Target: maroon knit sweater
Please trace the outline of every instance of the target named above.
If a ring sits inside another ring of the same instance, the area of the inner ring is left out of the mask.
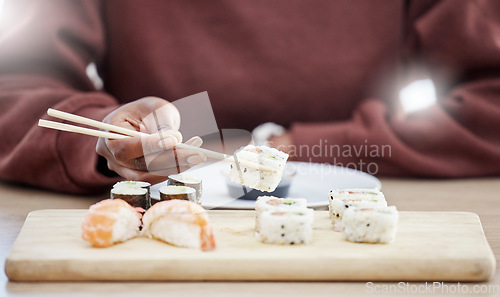
[[[219,128],[250,129],[263,122],[272,121],[288,127],[297,146],[336,145],[335,154],[308,154],[300,156],[299,160],[343,164],[364,162],[377,164],[379,174],[398,176],[455,177],[499,175],[500,168],[500,1],[448,0],[439,1],[367,0],[222,0],[203,1],[169,0],[80,0],[7,0],[0,18],[0,178],[72,193],[98,192],[116,181],[101,174],[96,168],[95,138],[40,128],[36,124],[50,107],[100,120],[119,105],[149,95],[175,100],[202,91],[208,91]],[[397,91],[414,78],[431,77],[437,86],[438,102],[432,107],[409,114],[401,113]],[[97,63],[105,88],[97,91],[84,71],[90,62]],[[385,153],[354,152],[364,146],[386,148]]]

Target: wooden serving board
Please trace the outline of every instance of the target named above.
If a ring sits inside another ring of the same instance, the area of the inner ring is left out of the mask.
[[[495,270],[496,261],[485,237],[477,214],[463,212],[400,212],[400,221],[396,242],[389,244],[359,244],[345,241],[340,233],[332,231],[327,211],[315,211],[313,244],[307,245],[280,246],[260,243],[253,235],[255,211],[208,211],[215,230],[217,250],[209,252],[176,247],[154,240],[141,237],[104,249],[93,248],[81,239],[80,225],[86,210],[41,210],[30,213],[5,263],[6,273],[10,280],[21,281],[47,281],[134,280],[148,281],[155,280],[297,280],[301,281],[332,280],[451,281],[483,281],[491,278]]]

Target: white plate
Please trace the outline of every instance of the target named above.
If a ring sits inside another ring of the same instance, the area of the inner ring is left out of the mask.
[[[314,163],[297,162],[289,161],[286,169],[295,170],[296,174],[293,178],[288,197],[293,198],[306,198],[308,201],[308,207],[316,208],[328,205],[328,192],[334,189],[355,188],[372,188],[381,189],[381,182],[375,177],[366,173],[352,169],[324,164]],[[251,200],[235,199],[229,196],[225,177],[223,173],[227,168],[228,164],[224,162],[218,162],[200,168],[194,167],[187,171],[190,175],[202,179],[203,192],[202,205],[207,209],[221,208],[228,209],[254,209],[254,205],[255,201]],[[154,198],[159,199],[159,187],[165,183],[161,183],[152,186],[150,195]]]

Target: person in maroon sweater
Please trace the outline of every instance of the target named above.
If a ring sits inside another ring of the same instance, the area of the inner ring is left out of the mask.
[[[274,145],[284,147],[311,148],[307,154],[293,152],[296,160],[342,164],[376,164],[379,175],[445,178],[498,175],[500,171],[500,23],[500,0],[424,0],[416,1],[388,0],[382,3],[370,0],[273,0],[162,1],[146,0],[72,0],[6,0],[0,16],[0,125],[2,140],[0,147],[0,178],[69,193],[91,193],[104,190],[119,179],[107,173],[95,150],[97,138],[39,128],[37,122],[50,107],[91,118],[138,129],[143,117],[168,102],[207,90],[219,128],[251,129],[264,122],[275,122],[287,128],[286,134],[272,138]],[[147,172],[136,160],[142,156],[140,139],[105,141],[100,138],[97,149],[111,168],[126,178],[156,181],[163,179]],[[397,92],[413,79],[431,78],[436,86],[437,102],[428,108],[410,113],[402,113]],[[103,82],[103,89],[96,88],[85,72],[90,63],[95,63]],[[176,113],[174,109],[164,116],[167,130],[176,131]],[[204,161],[200,156],[186,155],[181,165],[189,166]],[[157,149],[169,150],[180,139],[172,132],[168,145]],[[313,147],[321,148],[326,146],[328,153],[314,153]],[[386,152],[368,150],[358,153],[363,148],[385,148]],[[201,140],[194,137],[189,143],[201,146]],[[156,144],[161,137],[153,135],[150,141]]]

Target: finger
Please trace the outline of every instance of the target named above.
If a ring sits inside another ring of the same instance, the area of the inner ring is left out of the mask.
[[[196,153],[198,155],[193,155],[188,157],[187,160],[188,163],[193,166],[202,163],[206,161],[207,159],[206,155],[203,152],[194,150],[187,149],[183,149],[183,150],[188,151],[194,153],[192,154]],[[198,136],[196,136],[186,141],[186,144],[197,147],[201,147],[202,143],[203,145],[203,140]]]
[[[146,170],[146,166],[139,163],[135,164],[134,160],[131,162],[123,162],[117,161],[109,150],[105,143],[105,139],[101,138],[99,138],[99,139],[96,146],[96,153],[107,159],[107,165],[110,170],[116,171],[119,166],[122,166],[134,169],[139,169],[140,167],[145,168],[142,170]]]
[[[159,153],[150,154],[146,155],[144,161],[147,166],[147,170],[152,171],[172,167],[177,165],[182,166],[189,164],[190,165],[195,165],[205,161],[206,157],[202,154],[200,155],[198,151],[186,149],[176,149],[174,150],[166,150]],[[196,136],[188,140],[186,143],[187,144],[199,147],[203,142],[200,137]],[[196,157],[190,158],[195,155],[199,155]],[[138,166],[137,166],[138,169],[143,168]]]
[[[188,156],[184,157],[182,155],[179,157],[174,150],[169,150],[159,153],[151,154],[145,156],[145,161],[147,166],[147,170],[151,172],[160,170],[164,170],[170,168],[175,168],[179,166],[187,165],[188,164],[186,160]]]
[[[152,107],[150,113],[143,117],[142,121],[148,133],[156,133],[161,130],[178,130],[180,125],[180,115],[178,110],[173,104],[166,101],[162,100],[160,105],[156,105],[153,109]],[[149,100],[146,97],[145,100]]]
[[[135,159],[124,161],[118,161],[109,151],[105,145],[103,146],[106,147],[106,151],[103,152],[98,150],[98,154],[106,158],[108,162],[108,169],[109,167],[112,171],[113,170],[111,165],[110,167],[110,164],[116,164],[115,167],[120,166],[138,170],[147,171],[147,167],[143,156]]]
[[[105,157],[107,160],[111,154],[105,142],[105,139],[100,137],[99,136],[96,146],[96,153],[101,156]]]
[[[183,138],[182,134],[179,131],[175,130],[161,130],[157,133],[161,135],[164,133],[166,133],[172,136],[176,137],[176,138],[179,143],[182,142]]]
[[[141,165],[140,163],[136,164],[135,160],[127,161],[118,161],[113,155],[110,151],[105,143],[105,139],[101,138],[99,138],[97,143],[96,146],[96,150],[97,154],[103,157],[107,160],[108,168],[113,171],[115,167],[119,166],[123,166],[134,169],[138,169],[140,167],[144,168],[145,171],[146,169],[145,165]]]
[[[179,131],[173,130],[161,130],[156,134],[160,135],[161,140],[162,139],[171,138],[175,138],[176,142],[175,144],[180,143],[181,143],[183,138],[181,133]],[[164,146],[164,149],[169,149],[174,147]]]
[[[186,160],[189,165],[194,166],[202,163],[206,161],[206,158],[204,158],[199,155],[192,155],[194,156],[189,156]]]
[[[104,139],[100,139],[96,148],[99,154],[107,159],[114,166],[108,166],[112,170],[117,170],[119,166],[128,168],[134,170],[145,171],[170,170],[179,166],[180,166],[186,169],[206,161],[206,156],[202,153],[192,150],[186,150],[178,149],[177,154],[172,150],[164,151],[161,153],[155,153],[129,160],[121,160],[111,153],[107,147],[108,146],[103,145]],[[198,137],[193,137],[185,143],[195,146],[200,146],[204,142]]]
[[[160,152],[153,153],[133,159],[129,160],[121,160],[113,156],[107,159],[114,159],[114,161],[120,165],[128,168],[133,169],[144,171],[149,171],[162,169],[174,167],[180,164],[181,165],[189,164],[194,165],[198,164],[204,161],[204,156],[187,161],[187,158],[191,155],[185,151],[182,151],[177,155],[172,148],[167,150],[163,150]],[[192,154],[196,154],[196,151],[192,151]]]
[[[139,170],[140,171],[148,171],[146,162],[144,157],[140,157],[133,160],[134,167],[129,166],[128,164],[124,166],[126,167]]]
[[[184,143],[193,146],[199,147],[203,144],[203,140],[198,136],[194,136]]]
[[[188,149],[176,149],[174,150],[169,150],[154,154],[146,155],[145,159],[148,171],[155,171],[178,166],[193,166],[203,162],[207,159],[204,155],[200,155],[197,151]]]
[[[114,140],[106,139],[105,143],[111,154],[117,161],[124,163],[143,156],[149,154],[163,151],[164,150],[173,148],[178,142],[177,137],[176,137],[169,133],[163,133],[163,135],[155,134],[142,137],[131,137],[123,139],[116,139]]]

